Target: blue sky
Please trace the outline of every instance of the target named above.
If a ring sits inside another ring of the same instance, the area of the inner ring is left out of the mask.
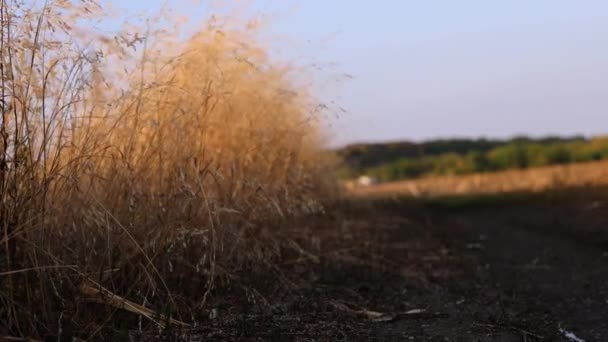
[[[330,0],[262,0],[250,2],[250,11],[270,18],[270,36],[276,37],[274,48],[282,56],[302,63],[317,62],[325,66],[318,76],[318,96],[325,101],[335,101],[348,112],[327,120],[334,143],[338,145],[350,142],[406,139],[419,140],[437,137],[471,136],[506,137],[515,135],[578,134],[592,135],[608,133],[608,1],[524,0],[469,1],[397,0],[390,1]],[[188,5],[188,1],[168,0],[166,5],[197,20],[205,15],[205,8]],[[133,10],[155,10],[165,1],[156,0],[134,0],[118,5]],[[339,81],[341,72],[353,75],[352,79]]]

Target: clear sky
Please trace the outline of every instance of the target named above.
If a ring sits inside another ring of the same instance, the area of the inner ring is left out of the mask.
[[[565,135],[578,134],[592,135],[608,133],[608,0],[461,0],[379,0],[373,1],[351,0],[261,0],[251,1],[253,10],[272,19],[271,32],[281,38],[276,45],[284,56],[301,61],[316,61],[324,65],[319,78],[331,81],[318,86],[319,96],[326,101],[334,100],[348,112],[330,119],[331,134],[338,145],[350,142],[405,139],[418,140],[439,137],[469,136],[506,137],[518,134],[538,135],[555,134]],[[121,6],[139,10],[159,8],[162,0],[131,0]],[[167,0],[167,5],[198,20],[203,12],[194,10],[183,1]],[[338,82],[340,73],[349,73],[354,78]]]

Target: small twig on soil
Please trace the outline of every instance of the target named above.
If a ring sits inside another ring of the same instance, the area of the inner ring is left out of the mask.
[[[498,325],[483,323],[477,323],[477,325],[495,329],[498,328],[508,329],[522,334],[525,336],[531,336],[538,339],[544,339],[544,337],[540,335],[527,331],[523,329],[508,325]]]
[[[353,315],[366,318],[375,322],[390,322],[399,319],[411,319],[434,318],[445,317],[445,314],[437,313],[428,313],[423,309],[415,309],[403,312],[388,313],[384,313],[368,310],[364,308],[356,309],[351,308],[347,304],[335,301],[331,301],[328,303],[335,308]]]
[[[386,315],[383,313],[375,311],[371,311],[366,309],[352,309],[346,304],[335,301],[330,301],[329,304],[335,308],[342,311],[358,316],[362,316],[366,318],[374,321],[380,319]]]
[[[168,317],[136,303],[130,301],[113,293],[109,290],[98,284],[88,280],[88,285],[86,280],[80,287],[80,291],[87,299],[97,303],[108,305],[116,308],[125,310],[145,317],[163,327],[165,326],[164,322],[168,322],[172,324],[184,327],[188,327],[189,325],[185,323]],[[158,317],[160,321],[155,320],[154,317]]]

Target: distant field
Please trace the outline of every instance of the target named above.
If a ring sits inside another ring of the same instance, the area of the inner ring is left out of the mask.
[[[459,176],[451,176],[431,177],[412,180],[383,183],[371,186],[363,187],[352,186],[352,182],[346,186],[348,194],[359,196],[406,195],[416,197],[428,197],[448,195],[477,194],[505,193],[514,192],[538,192],[557,188],[572,187],[608,185],[608,161],[595,162],[544,167],[522,170],[514,170],[490,173],[481,173]]]
[[[502,171],[608,160],[608,137],[597,137],[593,138],[573,137],[565,138],[555,137],[537,138],[521,137],[508,140],[465,139],[435,140],[420,143],[404,142],[350,145],[336,152],[344,162],[339,174],[342,179],[353,179],[363,175],[369,176],[384,182],[399,181],[431,177],[458,175],[468,175],[477,173]]]

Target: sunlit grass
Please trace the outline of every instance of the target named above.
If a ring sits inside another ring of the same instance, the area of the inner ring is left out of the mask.
[[[153,329],[169,324],[168,316],[175,318],[174,324],[190,323],[213,294],[213,290],[232,280],[232,271],[246,267],[249,273],[267,267],[280,258],[286,237],[277,232],[288,218],[320,212],[333,190],[325,154],[320,153],[322,144],[314,100],[307,89],[296,84],[288,67],[269,59],[248,26],[221,28],[214,22],[205,23],[202,30],[185,42],[180,42],[169,32],[131,28],[114,36],[91,31],[90,23],[102,16],[103,9],[93,2],[53,1],[40,6],[12,1],[2,2],[0,49],[3,109],[0,131],[0,220],[2,227],[0,265],[0,331],[16,336],[60,336],[65,323],[83,337],[98,337],[119,310],[133,312],[132,323],[143,317]]]

